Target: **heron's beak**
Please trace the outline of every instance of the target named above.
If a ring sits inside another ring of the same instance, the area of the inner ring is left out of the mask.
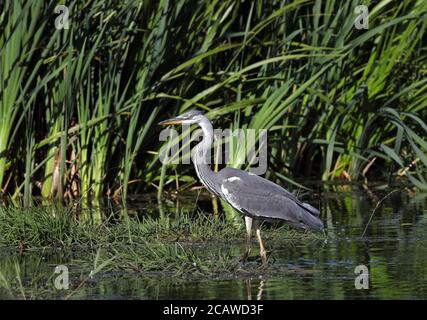
[[[172,119],[165,120],[158,123],[158,125],[168,125],[179,124],[183,122],[183,119],[176,118],[172,118]]]

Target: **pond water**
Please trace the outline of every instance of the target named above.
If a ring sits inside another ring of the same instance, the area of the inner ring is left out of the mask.
[[[325,192],[308,200],[321,209],[321,217],[327,229],[327,239],[318,241],[296,240],[265,244],[271,252],[268,268],[276,271],[242,273],[231,277],[204,278],[170,277],[159,274],[147,276],[138,273],[102,274],[86,283],[72,298],[82,299],[423,299],[427,298],[427,194],[410,195],[407,191],[398,189],[387,197],[371,215],[378,202],[392,190],[368,190],[355,186],[346,187],[338,191]],[[34,273],[51,273],[56,264],[75,264],[79,252],[54,253],[38,250],[26,252],[18,257],[16,249],[4,248],[0,254],[0,269],[15,268],[18,262],[25,281],[30,282]],[[143,198],[134,197],[128,206],[140,214],[155,213],[154,205]],[[356,278],[355,267],[366,266],[369,276]],[[234,246],[236,255],[243,252],[243,233],[242,242],[222,245]],[[200,244],[202,250],[216,250],[216,243]],[[44,296],[40,292],[25,298],[39,298]],[[7,291],[0,289],[0,298],[5,298]],[[362,234],[372,214],[371,220],[364,236]],[[172,200],[166,204],[172,208],[176,205]],[[209,203],[201,201],[201,205],[209,208]],[[363,288],[364,280],[368,280],[368,288]],[[194,203],[194,198],[189,196],[189,203]],[[355,282],[363,287],[356,290]],[[253,256],[259,251],[253,249]]]

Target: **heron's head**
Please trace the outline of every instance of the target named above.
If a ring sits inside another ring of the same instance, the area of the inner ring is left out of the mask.
[[[190,110],[178,116],[177,117],[162,121],[157,124],[162,125],[185,124],[193,124],[198,123],[206,118],[201,111],[195,110]]]

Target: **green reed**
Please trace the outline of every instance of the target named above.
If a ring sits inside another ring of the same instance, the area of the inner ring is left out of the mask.
[[[2,193],[17,196],[24,194],[28,205],[32,195],[67,197],[114,195],[165,189],[191,185],[195,174],[182,166],[162,165],[159,160],[160,147],[158,121],[191,108],[201,108],[221,128],[267,129],[269,141],[268,177],[297,185],[301,178],[329,180],[340,179],[355,181],[383,180],[389,182],[402,181],[420,189],[426,189],[427,151],[426,131],[427,99],[426,25],[427,5],[424,1],[407,1],[392,4],[387,1],[366,2],[370,10],[368,30],[357,30],[354,25],[356,16],[354,9],[361,1],[296,0],[289,2],[256,0],[247,2],[210,0],[202,3],[194,1],[87,1],[75,0],[68,3],[70,29],[55,29],[55,9],[58,1],[6,1],[1,3],[0,28],[0,184]],[[232,160],[245,157],[243,148],[233,148]],[[230,166],[243,167],[236,162]]]

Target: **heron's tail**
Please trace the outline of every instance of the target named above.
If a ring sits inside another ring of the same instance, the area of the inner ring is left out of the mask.
[[[314,208],[314,207],[307,203],[302,203],[303,208],[310,212],[312,215],[319,216],[320,213],[318,209]]]
[[[319,216],[319,211],[313,207],[303,202],[304,212],[301,216],[301,220],[300,223],[311,229],[318,231],[322,231],[324,229],[324,225],[322,221],[319,219],[318,214]]]

